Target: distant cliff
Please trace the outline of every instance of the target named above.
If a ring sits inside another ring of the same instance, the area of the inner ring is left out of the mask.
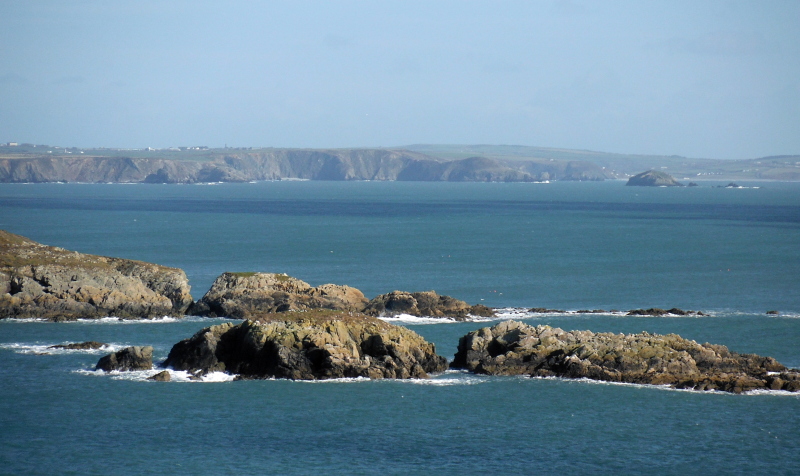
[[[547,163],[528,161],[513,161],[476,157],[448,161],[405,150],[379,149],[260,149],[249,151],[219,149],[209,154],[207,160],[185,160],[170,158],[159,158],[157,153],[149,157],[91,156],[50,156],[34,155],[0,158],[0,182],[16,182],[157,183],[237,182],[290,179],[322,180],[441,181],[478,182],[529,182],[549,180],[603,180],[610,177],[598,165],[581,161],[555,161]]]

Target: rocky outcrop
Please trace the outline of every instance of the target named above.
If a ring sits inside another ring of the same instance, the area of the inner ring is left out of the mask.
[[[171,381],[171,375],[169,371],[165,370],[147,378],[149,379],[146,380],[158,381],[163,382],[167,382]]]
[[[153,368],[152,359],[153,347],[149,346],[144,347],[135,346],[125,348],[117,352],[105,356],[100,359],[96,365],[95,370],[103,370],[107,372],[114,371],[124,371],[149,370]]]
[[[678,308],[672,308],[667,310],[659,308],[649,308],[647,309],[636,309],[628,311],[627,316],[648,316],[652,317],[675,316],[706,316],[702,311],[683,310]]]
[[[630,177],[626,185],[631,186],[651,186],[655,187],[684,186],[676,180],[670,175],[666,173],[658,171],[650,170]]]
[[[357,313],[326,311],[292,312],[262,315],[257,320],[247,320],[237,325],[228,323],[206,328],[173,346],[163,366],[195,373],[222,371],[245,378],[284,378],[300,380],[364,377],[372,379],[391,378],[427,378],[429,373],[444,371],[447,367],[446,358],[436,355],[434,346],[409,329],[389,324],[376,318]]]
[[[139,261],[90,255],[43,245],[23,237],[0,230],[0,318],[42,318],[54,320],[68,320],[114,316],[122,318],[150,318],[168,315],[181,316],[192,302],[187,277],[182,270]]]
[[[401,291],[393,291],[393,292],[377,296],[368,303],[364,310],[367,314],[379,316],[393,316],[404,314],[415,316],[434,317],[447,317],[459,320],[464,320],[471,316],[489,317],[494,315],[494,311],[486,306],[480,305],[471,306],[465,302],[448,296],[438,295],[435,291],[417,292],[412,293]]]
[[[541,377],[585,378],[604,381],[662,385],[701,390],[719,390],[737,393],[759,389],[800,391],[800,372],[791,370],[771,358],[750,354],[737,354],[720,345],[700,344],[676,335],[595,333],[588,331],[566,331],[548,326],[531,326],[517,321],[504,321],[492,327],[483,328],[470,333],[460,339],[457,352],[451,367],[488,375],[526,375]]]
[[[89,341],[85,342],[79,343],[61,344],[47,347],[50,349],[80,350],[95,350],[100,349],[106,345],[106,344],[94,341]]]
[[[329,284],[313,287],[301,280],[283,274],[269,273],[232,273],[228,272],[219,276],[205,295],[189,309],[188,314],[203,316],[224,316],[234,318],[248,318],[266,313],[318,309],[361,311],[368,302],[360,290],[347,286]]]

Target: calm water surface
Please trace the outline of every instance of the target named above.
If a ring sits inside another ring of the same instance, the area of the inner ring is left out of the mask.
[[[522,315],[529,323],[598,331],[676,333],[692,339],[728,345],[732,350],[770,355],[789,366],[800,368],[800,184],[761,183],[747,189],[625,187],[622,183],[480,184],[274,182],[207,186],[39,185],[0,185],[0,228],[49,244],[84,252],[151,261],[186,269],[198,299],[222,271],[283,271],[315,285],[331,282],[356,286],[369,297],[393,290],[433,290],[490,306],[623,309],[654,306],[704,310],[710,318],[630,318],[611,315]],[[237,472],[304,474],[474,474],[501,471],[508,474],[553,473],[795,473],[800,440],[800,398],[792,394],[728,395],[576,381],[483,377],[449,372],[424,382],[344,381],[318,383],[275,381],[162,384],[144,381],[146,375],[108,376],[90,372],[103,352],[51,352],[46,345],[96,339],[114,346],[154,345],[156,360],[164,358],[174,343],[219,320],[192,319],[152,323],[84,322],[62,324],[0,321],[0,474],[226,474]],[[406,324],[437,345],[438,352],[452,359],[459,336],[490,323]],[[781,310],[781,317],[765,316],[768,309]]]

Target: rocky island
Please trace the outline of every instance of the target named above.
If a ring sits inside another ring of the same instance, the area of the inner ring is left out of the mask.
[[[314,287],[303,281],[285,274],[249,272],[245,273],[225,272],[217,278],[208,292],[188,310],[187,314],[210,317],[223,316],[234,318],[246,319],[263,314],[322,309],[359,312],[380,317],[388,317],[404,314],[416,316],[442,317],[463,320],[471,316],[491,316],[495,313],[490,308],[480,305],[472,306],[463,301],[447,296],[438,295],[435,291],[413,292],[396,291],[378,296],[368,301],[361,291],[350,286],[329,284]]]
[[[427,378],[429,373],[447,370],[447,360],[435,353],[435,347],[411,330],[384,322],[374,317],[352,312],[338,311],[289,312],[264,314],[236,325],[227,323],[206,328],[173,346],[163,366],[198,374],[219,371],[235,374],[240,378],[284,378],[300,380],[365,377],[371,379],[394,378],[400,379]]]
[[[53,320],[70,320],[111,316],[123,318],[150,318],[168,315],[181,317],[192,302],[187,277],[182,270],[139,261],[85,254],[40,244],[24,237],[0,230],[0,318],[41,318]]]
[[[788,369],[774,359],[753,354],[738,354],[721,345],[700,344],[676,335],[595,333],[588,331],[566,331],[548,326],[532,326],[516,321],[504,321],[492,327],[486,327],[469,333],[461,338],[451,367],[489,375],[528,375],[534,377],[586,378],[600,381],[663,385],[698,390],[717,390],[738,393],[759,389],[800,391],[800,372]]]
[[[670,175],[664,172],[650,170],[630,177],[630,178],[626,184],[628,186],[646,186],[659,187],[684,186]]]

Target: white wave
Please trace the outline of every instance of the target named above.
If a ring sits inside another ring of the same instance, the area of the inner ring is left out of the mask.
[[[460,370],[448,370],[440,374],[433,376],[429,379],[416,379],[400,380],[399,382],[407,383],[417,385],[444,386],[450,386],[473,385],[486,383],[490,381],[493,377],[482,375],[472,374],[466,371]]]
[[[18,354],[41,355],[72,354],[95,354],[99,355],[118,351],[128,346],[118,344],[107,344],[98,349],[54,349],[49,347],[59,344],[38,344],[16,343],[8,343],[6,344],[0,344],[0,348],[11,350]]]
[[[390,323],[419,324],[438,324],[453,323],[458,322],[454,319],[441,317],[420,317],[407,314],[399,314],[399,315],[388,317],[380,317],[378,318],[384,321]]]
[[[613,382],[584,378],[574,379],[559,377],[531,377],[532,380],[554,380],[571,383],[598,385],[619,386],[623,386],[644,389],[655,389],[664,391],[683,392],[702,394],[730,396],[736,394],[729,392],[718,390],[697,390],[689,388],[677,388],[667,385],[642,384],[622,382]],[[774,390],[760,389],[746,392],[739,395],[769,395],[792,396],[800,398],[800,392],[791,392],[780,390]]]
[[[110,378],[114,380],[122,380],[148,382],[149,378],[165,370],[161,367],[148,370],[132,371],[116,371],[106,372],[102,370],[93,370],[85,369],[73,371],[76,373],[93,376]],[[170,382],[195,383],[215,383],[232,381],[236,376],[221,372],[212,372],[204,376],[196,378],[188,372],[182,371],[177,371],[170,369],[166,369],[170,375]]]

